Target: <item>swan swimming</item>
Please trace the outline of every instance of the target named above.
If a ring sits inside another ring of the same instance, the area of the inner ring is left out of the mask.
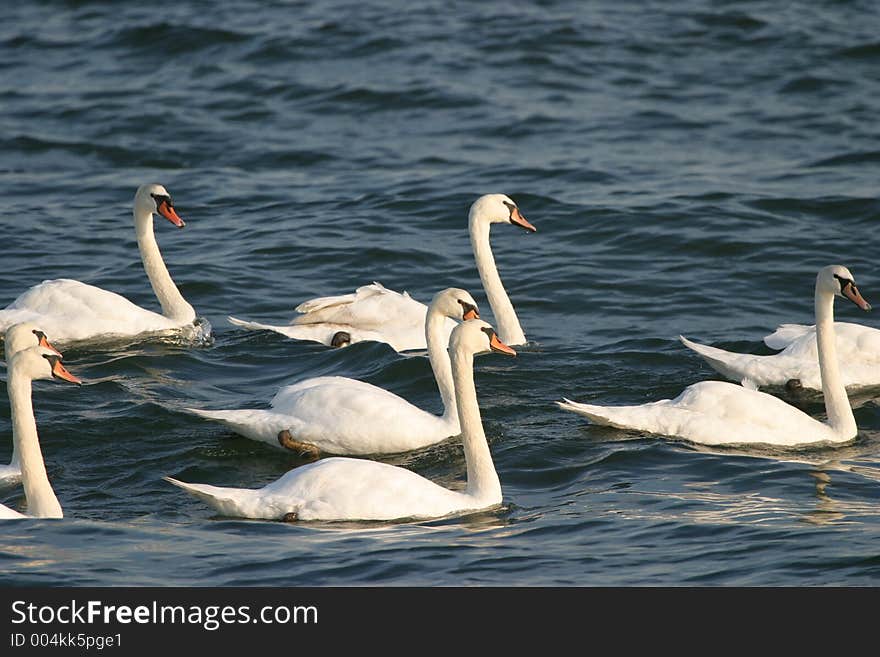
[[[302,303],[295,310],[301,314],[288,325],[270,325],[228,317],[230,323],[252,330],[271,330],[295,339],[316,341],[334,347],[370,340],[385,342],[397,351],[419,350],[427,347],[424,331],[426,305],[411,298],[407,292],[397,293],[375,282],[346,295],[316,298]],[[523,345],[527,342],[516,313],[500,278],[489,241],[490,226],[494,223],[513,224],[533,233],[537,229],[525,219],[512,199],[502,194],[489,194],[480,197],[472,205],[469,212],[469,233],[477,268],[496,321],[500,340],[511,345]],[[456,323],[448,321],[445,328],[446,339]]]
[[[516,355],[515,351],[500,341],[489,323],[473,318],[455,328],[449,337],[455,392],[467,468],[467,483],[464,490],[449,490],[407,469],[369,460],[343,457],[327,458],[293,469],[274,482],[258,489],[246,489],[187,483],[168,477],[164,478],[205,502],[224,516],[276,520],[391,520],[436,518],[490,508],[502,503],[502,491],[483,429],[473,376],[473,359],[475,354],[490,350],[509,355]]]
[[[820,391],[822,386],[819,365],[816,326],[782,324],[774,333],[763,338],[766,345],[775,349],[782,349],[780,353],[769,355],[741,354],[693,342],[681,336],[683,343],[698,354],[714,369],[727,378],[739,381],[750,387],[773,386],[799,387]],[[845,387],[850,390],[880,386],[880,330],[863,325],[845,322],[835,322],[834,328],[842,381]]]
[[[871,307],[861,296],[848,269],[837,264],[820,269],[816,279],[814,299],[817,333],[818,358],[827,416],[827,422],[819,421],[774,396],[727,382],[707,381],[688,386],[677,398],[633,406],[605,406],[577,403],[567,399],[556,403],[563,409],[583,415],[597,424],[681,438],[694,442],[711,445],[755,443],[789,446],[823,442],[838,443],[851,441],[857,436],[858,430],[841,376],[836,354],[835,327],[833,316],[835,295],[847,298],[864,311]]]
[[[29,347],[40,346],[44,347],[55,353],[60,357],[61,353],[50,344],[46,335],[32,323],[24,322],[12,326],[6,331],[4,339],[4,354],[7,362],[17,353]],[[18,485],[21,480],[21,469],[17,443],[13,440],[13,450],[10,463],[6,465],[0,465],[0,489]]]
[[[462,289],[446,288],[435,295],[428,309],[423,329],[428,347],[428,356],[443,400],[444,412],[441,417],[425,411],[391,392],[368,383],[341,376],[314,377],[282,388],[271,401],[272,409],[208,410],[186,409],[196,415],[221,422],[241,435],[296,452],[302,457],[316,458],[322,453],[356,455],[395,453],[421,448],[459,434],[460,430],[447,343],[446,322],[454,320],[462,321],[479,317],[477,304],[469,293]],[[287,430],[280,440],[278,433]]]
[[[11,408],[13,436],[21,466],[21,478],[27,502],[28,515],[22,514],[0,503],[0,519],[45,518],[63,518],[62,509],[49,481],[39,442],[32,401],[31,381],[54,378],[80,384],[80,380],[68,372],[61,363],[61,357],[52,349],[38,345],[21,350],[9,359],[7,387]]]
[[[162,185],[147,184],[139,187],[134,198],[133,213],[138,245],[145,271],[162,308],[162,314],[139,307],[121,295],[76,280],[64,279],[47,280],[30,288],[0,312],[0,331],[4,331],[13,324],[26,321],[34,323],[51,336],[58,344],[82,341],[99,342],[148,333],[174,331],[194,324],[196,317],[194,309],[182,296],[167,270],[156,241],[153,228],[153,214],[158,213],[180,229],[186,225],[173,206],[170,195]]]

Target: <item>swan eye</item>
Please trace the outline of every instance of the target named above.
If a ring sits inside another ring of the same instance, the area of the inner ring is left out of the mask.
[[[839,282],[841,294],[846,290],[847,286],[851,285],[855,291],[856,287],[854,283],[851,279],[847,279],[836,274],[833,275]]]
[[[474,318],[479,318],[479,314],[478,310],[476,306],[468,302],[459,299],[458,302],[462,308],[462,314],[463,318],[468,319],[470,314]]]
[[[491,343],[492,340],[495,336],[495,332],[492,328],[488,327],[482,327],[481,330],[483,332],[487,335]]]
[[[47,338],[46,337],[45,333],[39,330],[35,329],[32,332],[38,339],[40,341]]]
[[[512,219],[514,211],[516,210],[516,206],[512,203],[506,202],[508,201],[503,201],[503,203],[508,209],[510,214],[510,218]]]
[[[151,194],[158,208],[162,203],[167,203],[167,205],[173,207],[173,205],[170,196],[164,195]]]

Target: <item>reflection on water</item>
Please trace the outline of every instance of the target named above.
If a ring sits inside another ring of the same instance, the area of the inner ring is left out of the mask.
[[[818,501],[815,509],[804,514],[802,518],[804,521],[812,524],[821,525],[827,524],[844,519],[847,515],[842,512],[838,503],[828,495],[826,490],[828,485],[831,481],[830,475],[826,472],[819,470],[809,472],[815,479],[816,496]]]

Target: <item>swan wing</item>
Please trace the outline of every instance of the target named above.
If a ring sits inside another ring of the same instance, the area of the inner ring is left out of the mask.
[[[680,438],[707,445],[758,443],[790,446],[814,442],[838,440],[828,426],[771,395],[725,382],[709,381],[689,386],[675,399],[634,406],[603,406],[582,404],[568,400],[557,402],[561,408],[583,415],[598,424]]]
[[[798,324],[781,324],[773,333],[768,335],[763,338],[763,342],[771,349],[782,350],[795,341],[801,338],[806,334],[810,332],[815,333],[815,326],[810,326]]]
[[[406,292],[400,293],[388,289],[375,282],[370,285],[363,286],[357,289],[355,293],[336,297],[325,297],[305,302],[295,309],[302,315],[293,319],[293,324],[299,325],[321,323],[332,323],[367,329],[381,330],[389,324],[414,326],[423,331],[427,309],[426,305],[412,299]]]
[[[267,494],[299,499],[298,518],[305,520],[393,520],[407,518],[425,518],[440,517],[467,508],[471,502],[461,493],[444,488],[407,469],[379,462],[360,459],[329,458],[291,471],[262,490]]]
[[[271,401],[272,408],[268,410],[251,409],[209,410],[187,409],[195,415],[222,423],[243,436],[283,449],[276,438],[281,430],[288,429],[295,440],[312,444],[326,454],[364,455],[403,452],[434,444],[459,433],[458,420],[448,420],[424,411],[401,397],[371,384],[343,377],[317,377],[281,389]]]
[[[44,281],[26,291],[0,313],[0,332],[20,321],[35,322],[58,343],[86,339],[98,335],[130,335],[150,331],[161,331],[180,327],[180,323],[172,321],[160,314],[139,307],[121,295],[71,279],[56,279]]]
[[[292,513],[299,520],[390,520],[408,518],[440,517],[467,507],[469,502],[463,494],[448,490],[406,469],[378,462],[359,459],[329,458],[290,471],[277,480],[259,489],[245,489],[186,483],[169,477],[163,479],[200,499],[224,516],[279,520]]]
[[[434,444],[459,433],[457,418],[448,420],[425,411],[392,392],[365,382],[343,377],[318,377],[281,389],[271,401],[272,410],[290,420],[284,428],[289,429],[295,439],[313,443],[326,453],[359,455],[403,452]]]

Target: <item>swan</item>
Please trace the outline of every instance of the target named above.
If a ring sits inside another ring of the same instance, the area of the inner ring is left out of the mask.
[[[303,457],[316,458],[322,453],[357,455],[403,452],[427,446],[460,433],[445,324],[454,320],[466,320],[479,317],[477,305],[470,294],[462,289],[448,288],[437,293],[429,306],[424,327],[429,357],[444,405],[444,414],[439,416],[426,412],[393,393],[365,382],[338,376],[316,377],[282,388],[272,400],[270,410],[186,410],[202,417],[219,421],[246,437],[296,451]],[[287,430],[281,441],[278,437],[281,430]]]
[[[477,318],[464,322],[454,329],[450,338],[455,393],[467,468],[467,484],[464,490],[449,490],[407,469],[375,461],[342,457],[328,458],[293,469],[274,482],[259,489],[244,489],[185,483],[169,477],[164,479],[201,499],[224,516],[277,520],[387,520],[435,518],[489,508],[501,504],[502,492],[482,425],[473,376],[473,354],[490,350],[516,356],[515,351],[500,341],[489,324]]]
[[[389,290],[376,281],[346,295],[317,298],[301,303],[295,310],[301,314],[288,325],[270,325],[228,317],[231,324],[252,330],[271,330],[295,339],[317,341],[329,346],[343,346],[365,340],[385,342],[397,351],[426,349],[424,329],[427,306],[411,298],[408,293]],[[516,204],[504,194],[489,194],[480,197],[472,205],[469,212],[469,234],[478,271],[496,321],[500,339],[507,344],[522,345],[527,341],[513,306],[501,281],[490,246],[489,237],[491,223],[510,223],[535,233],[536,228],[524,218]],[[447,336],[456,324],[448,321],[446,330]]]
[[[45,334],[32,323],[19,323],[7,329],[4,340],[5,358],[8,361],[17,353],[29,347],[40,346],[44,347],[55,353],[60,357],[61,353],[50,344]],[[18,484],[21,480],[21,469],[17,443],[13,442],[13,450],[11,461],[8,465],[0,465],[0,488],[7,488]]]
[[[193,324],[196,319],[195,310],[182,296],[167,270],[155,239],[153,228],[153,213],[159,213],[180,229],[185,225],[173,207],[170,195],[162,185],[148,184],[139,187],[134,198],[133,214],[138,244],[144,268],[162,308],[162,315],[142,308],[118,294],[74,280],[66,279],[47,280],[30,288],[0,312],[0,332],[16,323],[27,321],[37,324],[59,344],[85,340],[100,341],[150,332],[169,331]]]
[[[573,402],[567,399],[557,403],[562,408],[585,416],[595,423],[680,438],[708,445],[756,443],[789,446],[820,442],[837,443],[848,442],[856,437],[858,430],[840,373],[836,355],[833,314],[834,296],[845,296],[863,310],[869,310],[870,306],[861,296],[848,269],[837,265],[822,268],[817,275],[814,295],[818,346],[818,358],[827,416],[827,422],[819,421],[777,398],[765,393],[726,382],[708,381],[690,385],[675,399],[634,406],[607,407]]]
[[[748,387],[773,386],[790,386],[821,390],[822,383],[819,369],[816,330],[815,326],[784,324],[763,340],[769,347],[783,351],[772,355],[742,354],[696,343],[681,337],[683,343],[702,357],[712,367],[727,378],[739,381]],[[843,322],[835,322],[834,328],[838,358],[844,386],[849,389],[880,386],[880,330],[858,324]]]
[[[63,518],[62,509],[48,479],[38,437],[32,402],[31,382],[35,380],[56,378],[79,384],[80,380],[68,372],[61,363],[61,358],[54,350],[41,346],[34,346],[21,350],[9,359],[7,388],[11,407],[13,437],[20,459],[23,485],[27,502],[28,516],[0,504],[0,519],[17,519],[30,517],[51,518]]]

